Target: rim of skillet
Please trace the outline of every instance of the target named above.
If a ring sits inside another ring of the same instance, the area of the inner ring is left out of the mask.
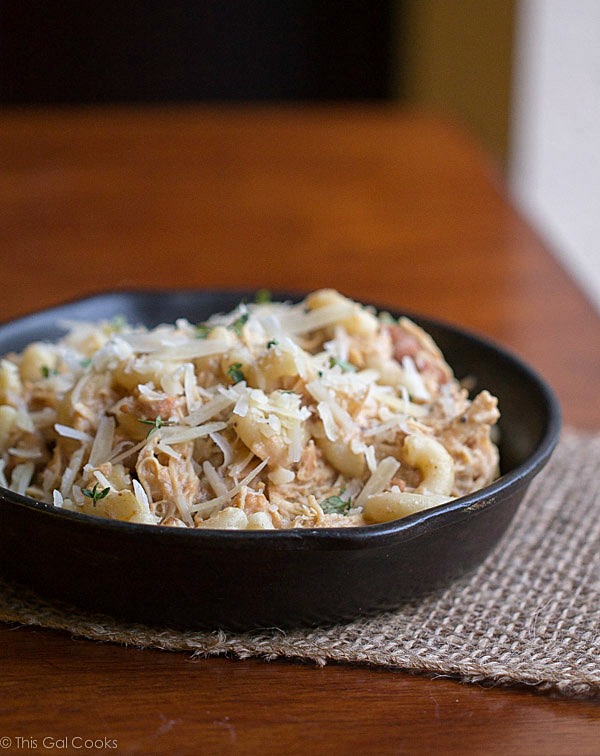
[[[364,526],[290,529],[272,531],[180,528],[115,520],[63,510],[0,486],[0,498],[53,517],[96,530],[106,530],[140,538],[172,539],[188,545],[217,545],[234,549],[297,550],[357,549],[395,544],[413,539],[494,506],[503,492],[515,491],[527,483],[546,465],[558,441],[562,425],[562,415],[559,402],[553,390],[540,374],[510,350],[487,336],[468,328],[412,310],[386,307],[374,303],[360,302],[381,312],[389,312],[395,317],[406,316],[422,324],[426,330],[430,326],[454,333],[495,353],[514,370],[527,378],[539,393],[546,411],[544,432],[533,452],[523,462],[504,473],[485,487],[437,506],[389,522]],[[4,331],[37,318],[45,320],[63,309],[114,297],[125,298],[188,296],[210,296],[248,299],[256,294],[256,289],[213,288],[209,289],[129,288],[111,288],[74,298],[0,322],[0,340]],[[307,295],[301,290],[272,290],[273,301],[297,301]]]

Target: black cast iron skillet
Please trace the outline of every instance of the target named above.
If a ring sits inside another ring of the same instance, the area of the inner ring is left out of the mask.
[[[476,391],[486,387],[499,398],[502,472],[500,479],[478,492],[397,521],[367,527],[278,531],[209,531],[123,523],[65,511],[0,488],[0,572],[47,597],[126,620],[184,628],[245,630],[262,627],[283,627],[329,623],[392,608],[441,587],[475,568],[492,551],[508,526],[533,477],[544,467],[557,443],[561,416],[556,398],[542,379],[519,359],[487,340],[450,325],[406,313],[432,335],[459,378],[470,376],[476,380]],[[243,297],[251,302],[254,293],[234,291],[120,291],[92,296],[0,325],[0,354],[20,350],[32,340],[53,340],[64,334],[60,321],[108,319],[121,314],[130,322],[153,326],[186,316],[192,323],[205,320],[211,313],[231,311]]]

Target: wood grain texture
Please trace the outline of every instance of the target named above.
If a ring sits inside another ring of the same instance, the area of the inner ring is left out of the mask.
[[[113,288],[222,287],[306,290],[331,285],[356,298],[421,312],[479,330],[514,350],[544,374],[558,393],[569,425],[599,428],[600,324],[594,310],[507,200],[496,168],[459,128],[437,119],[387,108],[337,107],[307,109],[293,106],[4,112],[0,125],[0,265],[2,280],[0,316],[5,319],[85,294]],[[82,737],[117,739],[119,753],[356,753],[596,754],[600,740],[600,710],[597,703],[556,700],[524,690],[488,689],[374,669],[247,660],[207,659],[98,644],[47,631],[5,626],[1,628],[0,735],[37,739]]]

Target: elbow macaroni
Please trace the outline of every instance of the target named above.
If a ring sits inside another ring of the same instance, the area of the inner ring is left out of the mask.
[[[425,494],[430,493],[450,496],[454,482],[454,461],[442,444],[433,438],[419,435],[408,435],[404,441],[403,450],[407,462],[418,469],[423,477],[416,491]]]
[[[0,360],[0,470],[11,488],[63,508],[111,519],[181,527],[260,530],[309,527],[358,526],[395,519],[437,505],[492,480],[498,472],[498,453],[488,433],[498,417],[495,399],[484,390],[471,401],[429,336],[407,318],[395,320],[327,288],[307,296],[302,302],[241,303],[232,313],[216,314],[198,326],[183,319],[151,329],[119,323],[79,324],[55,344],[36,342]]]
[[[434,507],[451,500],[451,497],[439,495],[390,491],[372,495],[368,498],[364,508],[365,519],[373,523],[381,523],[405,517],[420,511]]]

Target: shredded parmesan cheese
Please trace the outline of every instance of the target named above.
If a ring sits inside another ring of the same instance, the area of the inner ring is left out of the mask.
[[[84,443],[90,443],[93,439],[89,434],[71,427],[56,423],[54,427],[57,433],[62,436],[66,438],[74,439],[80,441]]]
[[[56,507],[131,522],[195,528],[214,527],[265,529],[367,525],[389,512],[429,507],[489,483],[498,473],[498,452],[489,434],[498,416],[495,399],[485,390],[471,400],[429,336],[405,317],[396,321],[327,288],[313,293],[300,302],[244,302],[231,312],[216,314],[198,325],[183,318],[151,329],[122,321],[64,324],[68,333],[54,344],[31,343],[23,353],[5,355],[0,361],[0,485],[23,495],[35,496]]]

